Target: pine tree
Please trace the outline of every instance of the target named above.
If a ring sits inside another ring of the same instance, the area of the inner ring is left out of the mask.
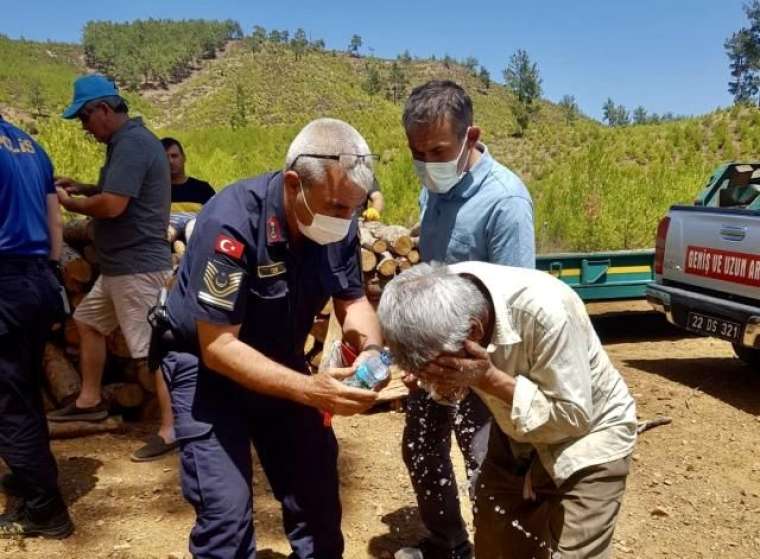
[[[573,123],[577,118],[580,112],[580,111],[574,96],[572,95],[564,95],[559,103],[559,107],[561,108],[564,115],[567,123]]]
[[[603,120],[607,122],[608,126],[613,127],[617,125],[617,115],[616,106],[612,99],[608,97],[602,108],[603,112]]]
[[[728,90],[734,97],[735,103],[758,103],[757,95],[760,90],[760,1],[754,0],[752,2],[744,5],[744,11],[749,23],[748,27],[743,27],[729,37],[723,44],[730,62],[730,73],[732,78],[728,84]]]
[[[249,43],[253,52],[259,52],[267,41],[268,40],[267,35],[266,29],[262,26],[256,25],[254,27],[249,40]]]
[[[637,125],[646,124],[648,123],[648,115],[646,110],[643,106],[639,105],[634,109],[633,116],[633,123]]]
[[[308,44],[309,44],[306,33],[302,28],[298,28],[294,34],[293,38],[291,40],[290,45],[293,52],[296,60],[300,59],[306,51]]]
[[[505,86],[515,97],[515,101],[512,105],[512,110],[518,125],[517,135],[522,136],[528,128],[530,122],[539,108],[538,101],[542,92],[541,80],[537,64],[532,62],[525,50],[520,49],[511,57],[509,65],[504,71]]]
[[[44,115],[45,107],[45,99],[42,84],[39,80],[35,79],[32,83],[29,89],[29,102],[34,111],[35,117],[40,117]]]
[[[728,83],[728,90],[734,97],[735,103],[747,103],[752,101],[757,95],[760,90],[760,78],[757,67],[758,53],[758,46],[753,40],[752,33],[747,28],[743,28],[734,34],[724,43],[724,47],[730,60],[730,73],[733,79]]]
[[[395,103],[399,102],[404,98],[408,81],[406,74],[403,69],[398,63],[394,61],[391,66],[389,77],[389,91],[388,98]]]
[[[477,74],[477,68],[479,63],[477,58],[470,56],[465,59],[463,63],[464,67],[474,76],[478,75]]]
[[[621,104],[615,108],[616,116],[616,120],[617,126],[627,126],[630,122],[630,116],[628,110]]]
[[[359,56],[359,50],[363,44],[361,36],[354,34],[351,39],[349,44],[348,51],[354,56]]]
[[[230,118],[230,125],[232,129],[238,129],[247,126],[248,122],[248,117],[247,96],[244,89],[241,84],[237,84],[235,90],[235,105],[234,110]]]
[[[491,79],[490,78],[490,74],[485,67],[481,66],[479,71],[478,77],[480,81],[486,89],[490,88]]]
[[[367,64],[367,74],[366,79],[363,84],[363,89],[370,95],[375,95],[381,91],[383,87],[381,76],[375,64]]]

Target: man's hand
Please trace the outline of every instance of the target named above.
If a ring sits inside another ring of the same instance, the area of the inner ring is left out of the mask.
[[[308,377],[307,394],[308,403],[318,409],[329,412],[334,415],[352,415],[364,412],[372,406],[377,398],[377,392],[346,386],[342,381],[355,373],[355,367],[332,369]]]
[[[495,368],[486,349],[473,340],[465,340],[464,346],[465,356],[459,356],[445,354],[440,356],[428,364],[419,371],[419,377],[425,381],[441,387],[479,387],[486,381],[489,374],[494,372]]]
[[[87,185],[78,182],[68,177],[62,176],[57,176],[55,179],[55,183],[56,189],[63,189],[67,193],[71,195],[78,194],[85,194],[88,189]]]
[[[60,204],[68,210],[72,208],[73,204],[73,199],[67,190],[61,187],[56,186],[56,190]]]

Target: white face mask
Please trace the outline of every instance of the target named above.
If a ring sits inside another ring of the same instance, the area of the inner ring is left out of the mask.
[[[348,219],[337,218],[317,213],[313,213],[309,206],[301,182],[300,184],[301,192],[306,208],[312,216],[312,223],[309,225],[304,225],[297,217],[298,227],[303,235],[315,242],[321,245],[325,245],[343,240],[347,235],[352,221]]]
[[[453,160],[445,162],[425,162],[417,160],[413,161],[415,171],[419,179],[428,190],[434,193],[443,194],[449,191],[461,180],[466,171],[459,172],[459,164],[467,144],[467,134],[466,132],[464,142],[457,157]]]

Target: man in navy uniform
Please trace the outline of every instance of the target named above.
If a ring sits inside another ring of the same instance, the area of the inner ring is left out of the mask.
[[[364,205],[373,180],[373,158],[365,140],[353,127],[337,119],[319,119],[307,125],[294,139],[287,153],[284,170],[237,182],[224,189],[203,207],[166,307],[176,346],[163,360],[162,369],[170,391],[181,455],[183,494],[196,510],[197,520],[190,535],[190,552],[197,558],[255,558],[251,495],[252,484],[251,441],[283,511],[283,524],[295,558],[338,559],[344,554],[337,469],[337,442],[328,420],[329,414],[348,415],[365,411],[376,400],[376,392],[349,387],[341,382],[352,370],[328,370],[309,375],[303,349],[315,316],[331,297],[344,332],[361,351],[358,362],[379,350],[381,338],[376,315],[364,295],[358,253],[356,210]]]
[[[0,537],[44,536],[62,538],[72,533],[73,525],[59,491],[57,466],[50,449],[49,435],[41,398],[42,352],[52,324],[62,318],[63,308],[60,283],[56,278],[62,243],[61,216],[53,180],[53,169],[47,153],[25,133],[0,118],[0,294],[0,436],[0,455],[11,471],[0,482],[6,494],[19,498],[20,506],[0,517]]]

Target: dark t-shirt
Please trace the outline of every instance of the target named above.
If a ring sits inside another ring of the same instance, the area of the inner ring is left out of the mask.
[[[133,118],[123,125],[112,137],[108,144],[105,166],[101,169],[98,186],[102,191],[130,197],[129,203],[122,214],[114,218],[94,219],[94,241],[101,270],[104,275],[111,276],[161,271],[171,269],[171,250],[166,238],[169,216],[171,189],[169,164],[162,143],[143,124],[141,118]]]
[[[189,176],[183,184],[172,184],[171,189],[171,212],[176,213],[187,212],[198,213],[203,205],[216,193],[209,183]]]

